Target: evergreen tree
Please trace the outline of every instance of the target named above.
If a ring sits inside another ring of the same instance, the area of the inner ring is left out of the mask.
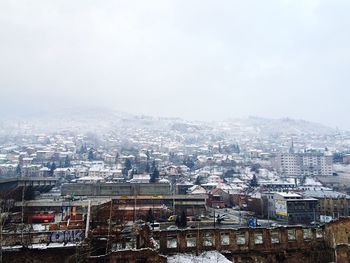
[[[130,178],[133,178],[133,175],[136,174],[136,170],[134,169],[132,169],[130,173]]]
[[[201,180],[203,179],[199,176],[197,176],[194,184],[197,185],[201,185]]]
[[[17,176],[21,176],[21,168],[19,164],[18,164],[16,168],[16,174]]]
[[[79,150],[78,152],[79,154],[83,154],[84,149],[83,146],[84,145],[82,145]]]
[[[154,159],[152,163],[151,172],[153,173],[156,168],[156,163]]]
[[[118,164],[119,160],[117,159],[119,159],[119,155],[117,151],[115,158],[115,164]]]
[[[149,174],[151,169],[149,163],[147,162],[145,170],[145,172]]]
[[[79,154],[83,154],[87,152],[87,148],[85,143],[84,145],[81,145],[79,152]]]
[[[64,163],[64,167],[67,167],[65,168],[70,167],[70,160],[68,156],[66,156]]]
[[[124,163],[124,166],[127,170],[128,172],[131,168],[132,170],[132,165],[130,160],[128,159],[126,159]]]
[[[124,167],[122,173],[124,177],[127,177],[128,175],[129,170],[132,169],[132,165],[130,160],[128,159],[126,159],[124,163]]]
[[[49,173],[50,176],[53,176],[54,175],[54,171],[56,168],[56,164],[53,162],[51,165]]]
[[[153,223],[154,222],[154,218],[153,213],[151,207],[148,211],[146,218],[146,222]]]
[[[194,161],[192,159],[188,158],[182,163],[185,165],[190,169],[192,169],[195,165]]]
[[[250,182],[250,186],[253,187],[257,187],[259,185],[258,182],[256,175],[254,173],[253,177]]]
[[[187,217],[185,211],[183,210],[180,217],[180,226],[182,227],[186,227],[187,225]]]
[[[159,178],[159,172],[157,168],[155,168],[155,169],[151,175],[150,180],[151,183],[155,183]]]
[[[88,159],[89,161],[93,161],[94,159],[94,154],[91,148],[88,153]]]

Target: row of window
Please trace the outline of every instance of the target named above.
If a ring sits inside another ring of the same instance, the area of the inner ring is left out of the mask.
[[[203,242],[202,246],[209,247],[214,246],[214,239],[212,233],[206,233],[203,237],[202,242]],[[188,248],[197,246],[197,236],[194,234],[188,234],[186,237],[186,244]],[[229,233],[220,233],[220,242],[221,246],[226,246],[230,245],[230,240]],[[236,245],[246,245],[247,241],[245,233],[236,233]],[[279,231],[270,230],[270,235],[272,245],[273,244],[280,243]],[[169,236],[167,239],[167,248],[177,248],[177,236]],[[254,244],[263,244],[263,234],[260,232],[255,232],[254,235]],[[296,241],[296,229],[288,229],[288,241],[291,242]],[[303,229],[303,239],[308,240],[312,239],[312,229]],[[323,238],[323,234],[322,229],[316,229],[316,238],[318,239]]]

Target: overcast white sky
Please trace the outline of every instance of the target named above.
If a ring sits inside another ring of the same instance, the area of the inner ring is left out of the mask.
[[[63,1],[17,1],[1,0],[0,5],[0,108],[4,115],[10,111],[18,112],[41,108],[68,106],[104,106],[132,113],[180,117],[190,119],[210,120],[249,116],[301,118],[343,128],[350,129],[348,118],[350,94],[350,1],[327,0],[323,1],[308,0],[207,1],[203,0],[149,1],[141,0],[89,1],[85,0]]]

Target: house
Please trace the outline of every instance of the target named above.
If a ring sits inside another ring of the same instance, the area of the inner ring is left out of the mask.
[[[184,182],[180,182],[176,184],[176,193],[179,194],[186,194],[188,192],[189,188],[193,187],[194,186],[193,183],[186,181],[182,181]]]
[[[232,206],[232,203],[230,194],[225,191],[224,190],[219,188],[214,188],[216,189],[211,190],[208,195],[208,206],[217,208],[221,208],[228,207]]]
[[[202,195],[207,193],[205,189],[201,186],[199,185],[195,185],[191,187],[187,190],[187,194],[192,195]]]
[[[41,168],[40,168],[39,172],[39,176],[42,177],[46,177],[50,175],[50,169],[47,167],[43,167]]]
[[[60,178],[64,178],[71,174],[72,168],[56,168],[54,171],[54,176]]]
[[[149,183],[150,181],[150,175],[148,174],[134,174],[132,180],[131,178],[130,183]]]

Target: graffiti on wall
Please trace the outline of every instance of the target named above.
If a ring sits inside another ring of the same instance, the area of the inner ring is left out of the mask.
[[[67,242],[74,243],[83,241],[85,235],[83,230],[79,229],[80,230],[72,230],[58,231],[52,232],[48,234],[48,238],[49,242],[58,243],[69,243]]]

